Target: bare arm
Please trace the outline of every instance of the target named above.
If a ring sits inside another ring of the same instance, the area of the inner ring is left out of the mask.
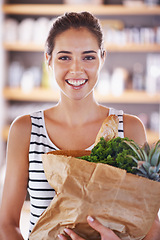
[[[28,173],[28,164],[29,164],[28,160],[29,146],[31,127],[30,116],[25,116],[16,120],[12,125],[9,136],[7,150],[7,163],[6,176],[4,186],[2,201],[0,209],[1,214],[0,215],[0,232],[1,240],[22,240],[23,238],[20,232],[19,227],[19,223],[21,211],[27,193]]]
[[[129,138],[130,139],[134,140],[137,144],[142,145],[147,141],[146,132],[146,131],[143,124],[139,118],[135,116],[126,114],[124,116],[124,136]]]
[[[159,240],[160,238],[160,222],[158,218],[158,215],[154,222],[150,230],[144,239],[145,240]]]

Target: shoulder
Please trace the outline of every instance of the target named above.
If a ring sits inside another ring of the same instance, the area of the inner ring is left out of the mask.
[[[13,141],[18,143],[18,142],[22,144],[28,144],[29,140],[30,142],[31,126],[31,120],[30,115],[26,115],[18,117],[12,122],[9,132],[8,142],[13,142]]]
[[[12,122],[10,129],[10,131],[14,131],[19,132],[19,131],[23,133],[25,130],[25,132],[29,130],[30,128],[31,130],[31,119],[30,115],[26,115],[18,117]]]
[[[145,141],[147,141],[146,137],[146,133],[145,128],[142,122],[137,116],[128,114],[124,114],[123,118],[124,124],[124,136],[129,138],[130,139],[134,140],[135,142],[141,145],[143,145]]]

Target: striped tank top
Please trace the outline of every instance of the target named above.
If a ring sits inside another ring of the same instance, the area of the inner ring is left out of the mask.
[[[43,212],[49,205],[55,195],[55,191],[49,184],[45,176],[42,162],[41,155],[50,151],[59,150],[53,143],[50,139],[47,132],[45,124],[44,113],[43,111],[39,111],[34,113],[30,115],[32,124],[30,143],[29,154],[29,173],[28,190],[30,197],[30,215],[29,236],[34,226]],[[110,109],[109,115],[114,114],[118,116],[119,120],[119,127],[118,129],[119,135],[122,139],[124,137],[123,126],[123,111],[121,110]],[[86,150],[90,150],[94,147],[92,145]]]

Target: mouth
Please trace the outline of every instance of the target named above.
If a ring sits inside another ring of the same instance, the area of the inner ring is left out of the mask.
[[[77,87],[83,86],[88,80],[86,79],[79,80],[81,79],[77,80],[78,79],[74,80],[72,79],[69,79],[65,80],[70,86]]]

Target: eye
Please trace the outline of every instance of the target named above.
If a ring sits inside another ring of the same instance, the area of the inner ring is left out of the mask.
[[[94,60],[95,58],[95,56],[89,55],[88,55],[84,57],[84,60]]]
[[[62,56],[57,59],[65,61],[67,60],[70,60],[70,57],[68,56]]]

